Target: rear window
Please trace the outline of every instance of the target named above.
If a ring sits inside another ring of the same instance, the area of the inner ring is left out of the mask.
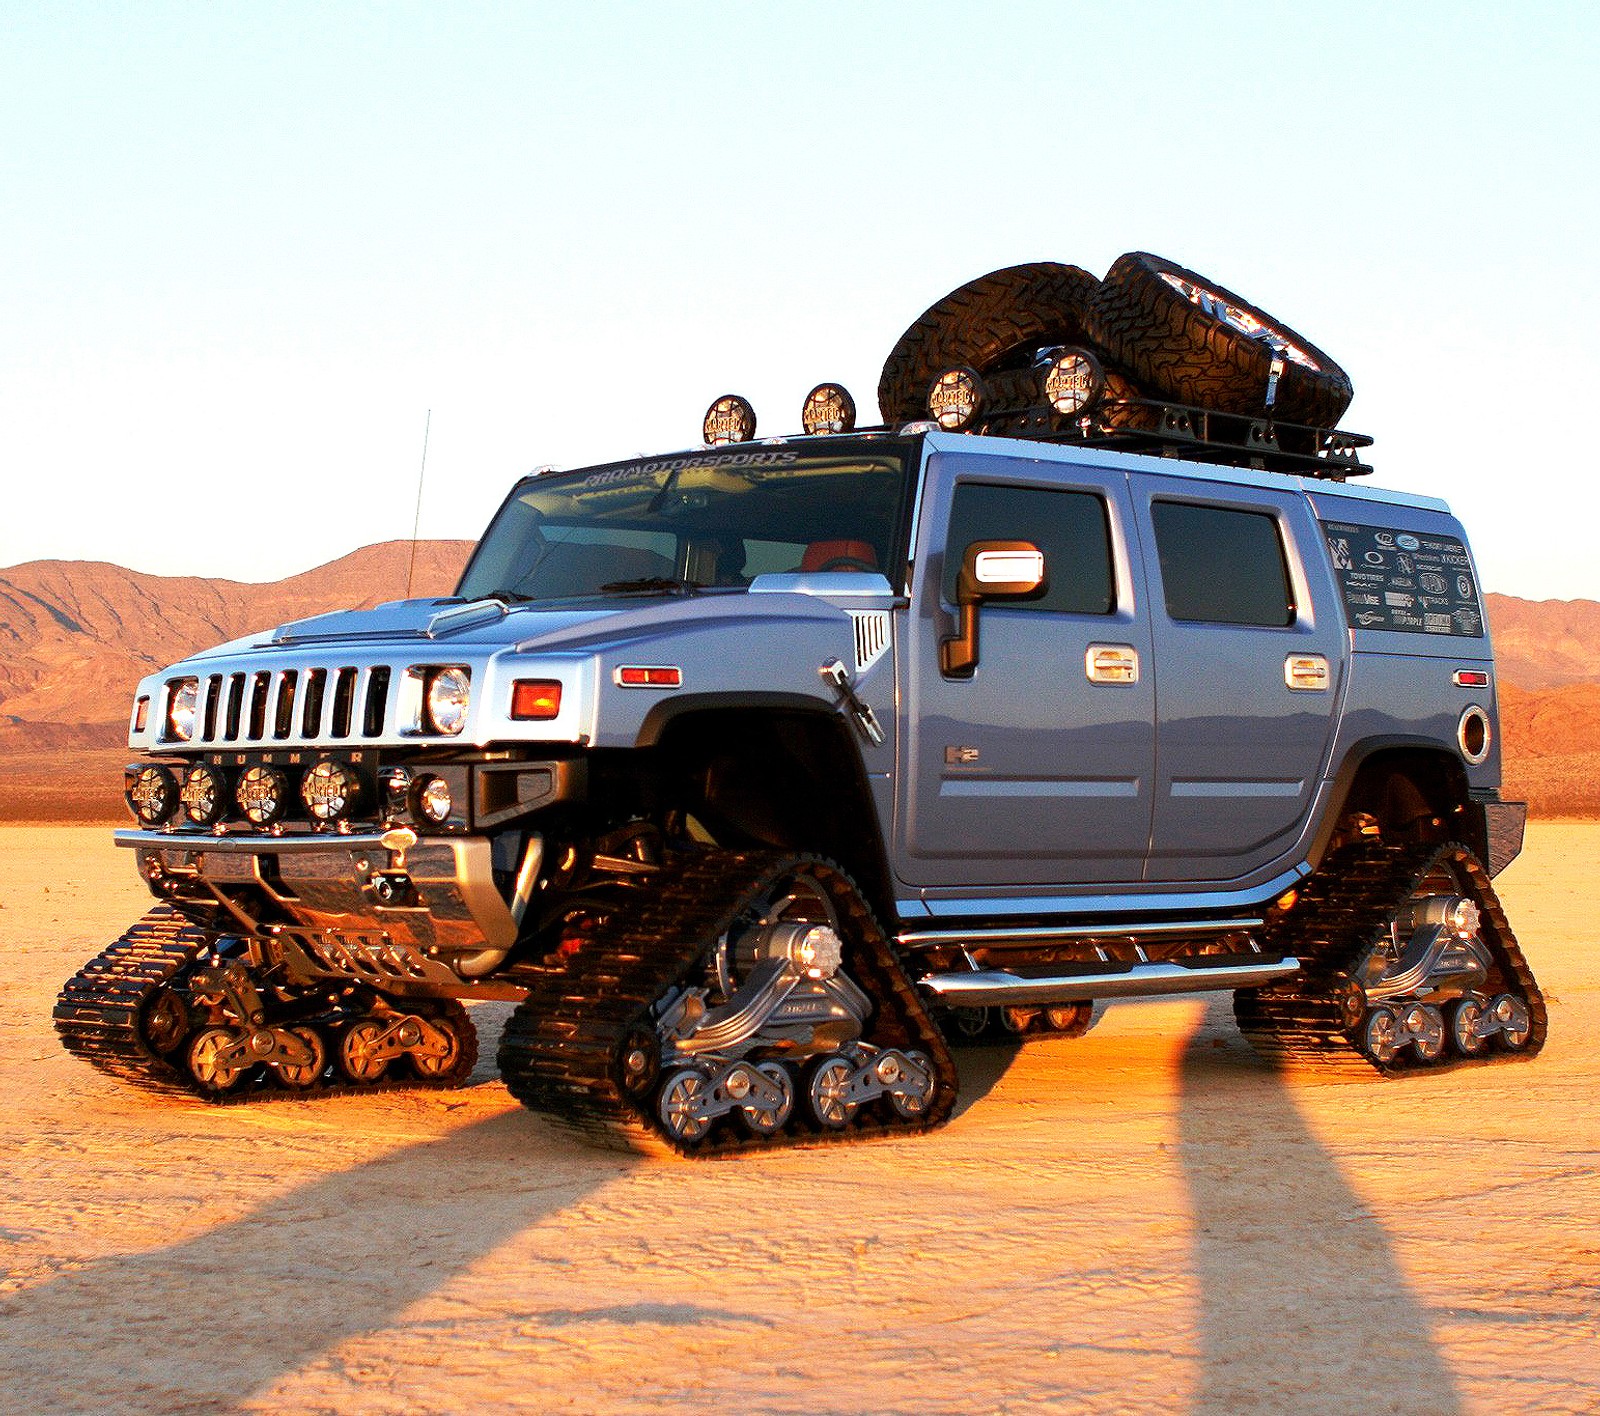
[[[1294,622],[1295,612],[1278,522],[1271,514],[1157,500],[1151,507],[1167,612],[1172,620],[1283,628]]]

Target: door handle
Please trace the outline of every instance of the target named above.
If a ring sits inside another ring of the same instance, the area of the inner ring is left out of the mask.
[[[1284,675],[1286,684],[1291,690],[1310,691],[1326,691],[1330,686],[1331,678],[1328,658],[1320,654],[1291,654],[1285,658]]]
[[[1135,685],[1139,679],[1139,653],[1132,645],[1096,643],[1088,646],[1085,657],[1086,676],[1091,683]]]

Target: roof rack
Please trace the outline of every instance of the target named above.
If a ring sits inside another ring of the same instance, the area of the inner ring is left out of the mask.
[[[1342,481],[1350,477],[1370,475],[1373,469],[1358,454],[1374,442],[1368,435],[1287,423],[1262,415],[1244,415],[1145,398],[1100,401],[1086,414],[1065,417],[1046,405],[986,411],[970,429],[974,433],[1137,452]]]

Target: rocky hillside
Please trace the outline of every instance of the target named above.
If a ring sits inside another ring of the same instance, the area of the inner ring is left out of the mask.
[[[120,733],[137,679],[204,646],[342,606],[370,606],[405,595],[411,547],[406,541],[366,547],[327,565],[271,584],[149,576],[108,563],[40,561],[0,571],[0,738],[15,738],[20,725],[27,724],[30,741],[71,745],[108,738],[93,725],[115,723]],[[449,594],[471,548],[471,542],[427,542],[418,544],[412,594],[421,596]]]
[[[0,570],[0,820],[121,820],[120,769],[131,690],[139,678],[202,647],[334,608],[373,605],[405,594],[410,543],[392,542],[364,548],[327,565],[269,584],[148,576],[106,563],[45,561]],[[1509,796],[1525,797],[1543,815],[1600,815],[1600,603],[1591,600],[1534,602],[1492,594],[1487,600],[1499,660]],[[449,594],[472,546],[467,542],[422,542],[417,549],[414,595]]]

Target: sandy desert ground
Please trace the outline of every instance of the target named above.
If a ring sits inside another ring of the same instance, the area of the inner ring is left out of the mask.
[[[512,1103],[486,1061],[464,1091],[216,1109],[156,1100],[117,1086],[59,1050],[48,1017],[58,983],[145,908],[129,862],[100,828],[0,829],[0,1075],[1,1409],[10,1412],[431,1411],[986,1412],[1572,1412],[1600,1410],[1600,955],[1594,898],[1600,825],[1537,825],[1502,891],[1551,1002],[1551,1042],[1539,1060],[1385,1084],[1280,1077],[1259,1063],[1233,1029],[1224,1000],[1112,1007],[1084,1039],[964,1052],[962,1107],[933,1137],[705,1163],[647,1161],[582,1149]],[[489,1058],[500,1014],[478,1010]]]

